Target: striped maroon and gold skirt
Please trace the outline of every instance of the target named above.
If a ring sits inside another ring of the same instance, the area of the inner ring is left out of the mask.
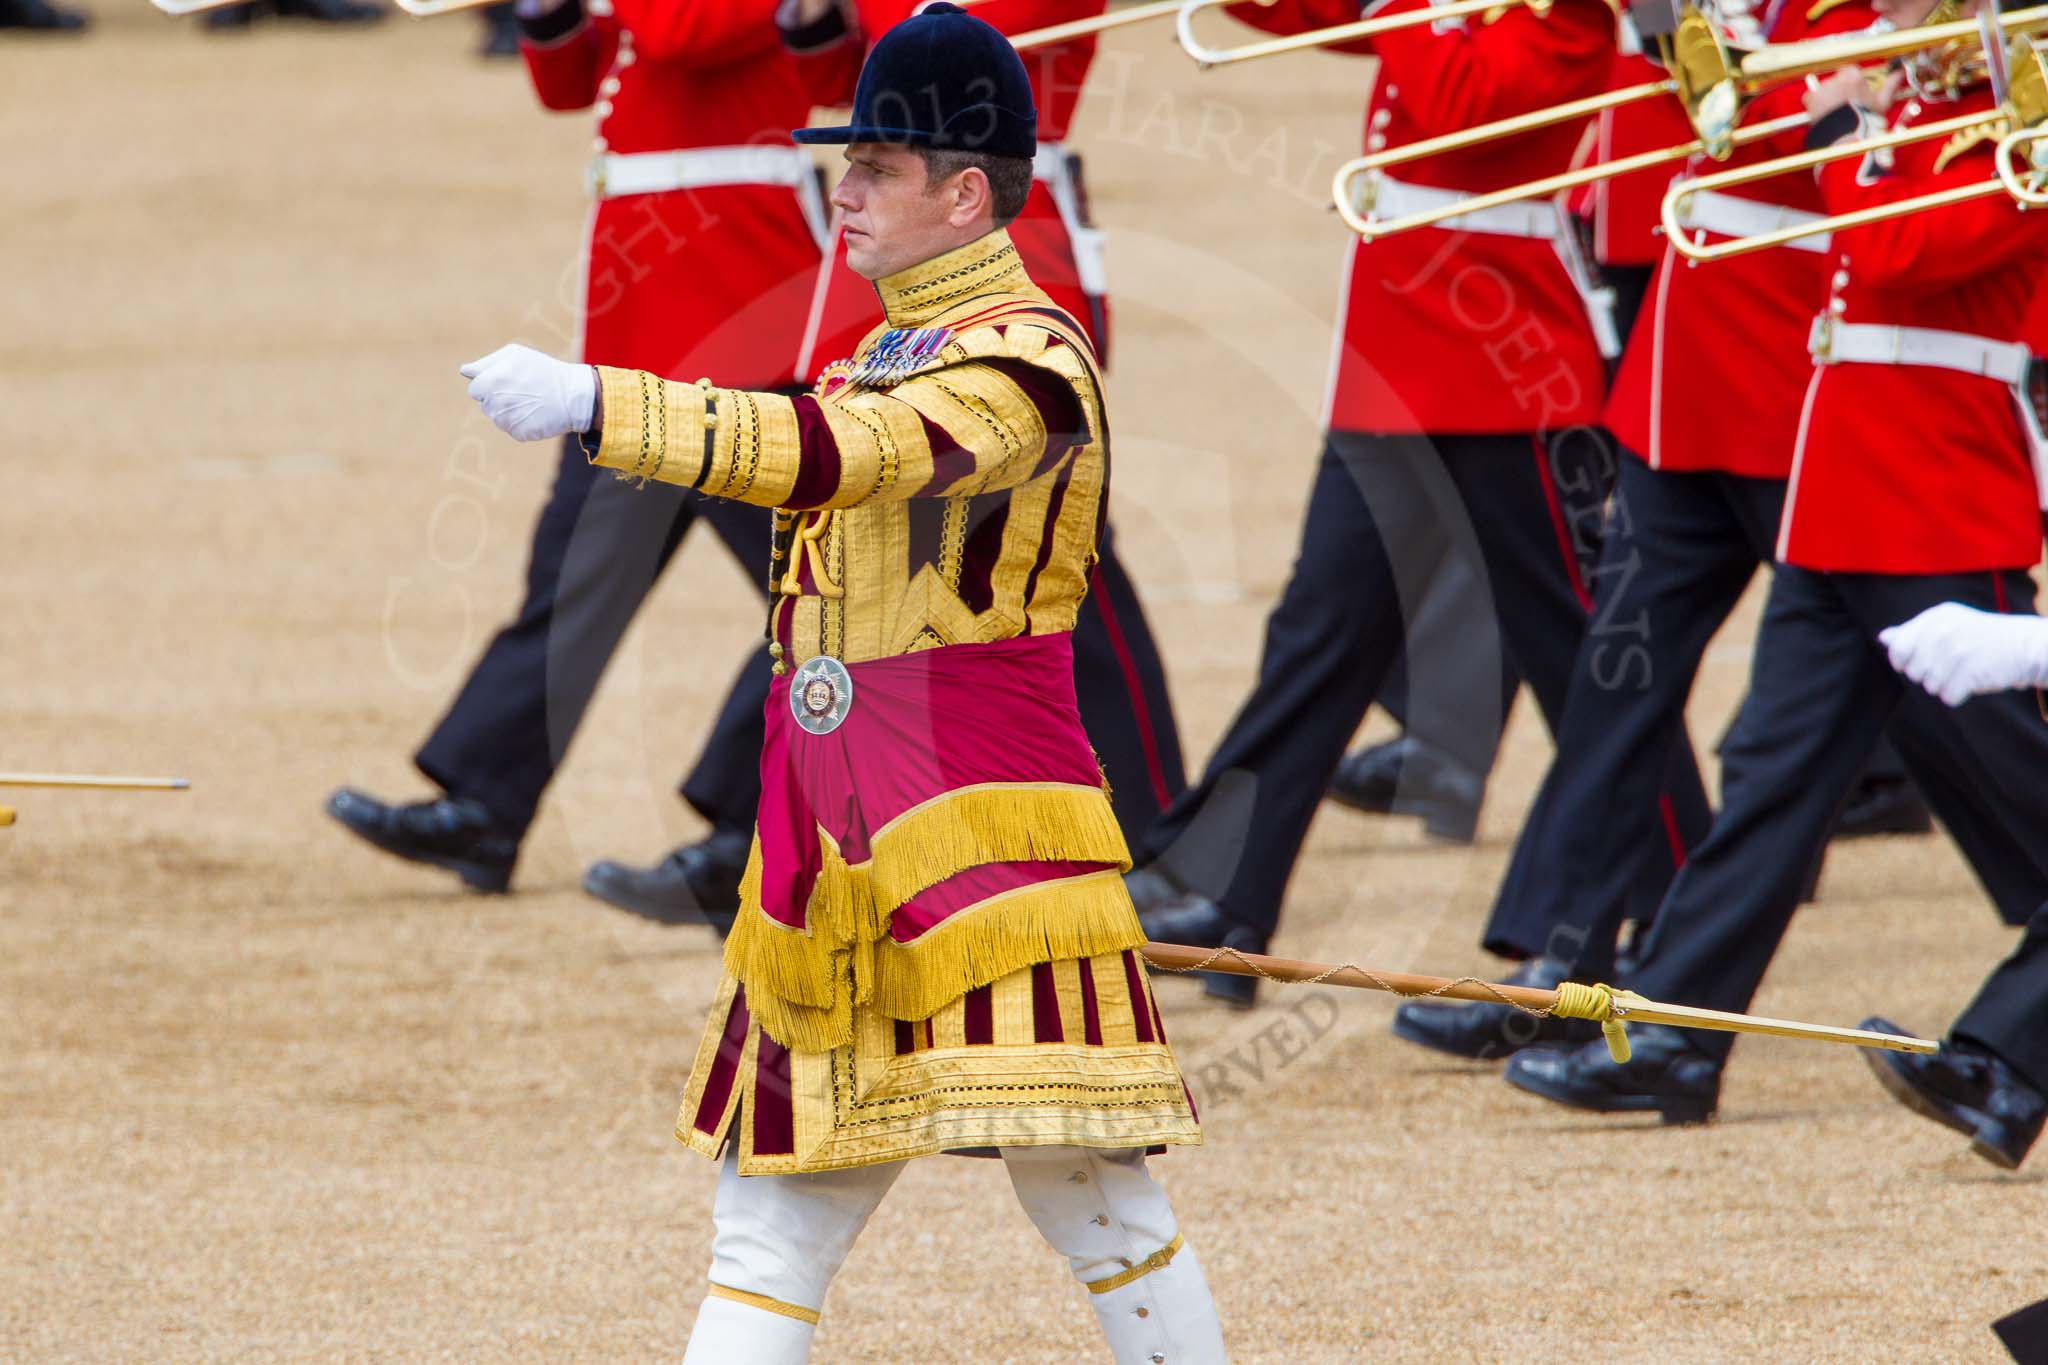
[[[735,1140],[741,1174],[809,1172],[874,1164],[952,1150],[1056,1144],[1114,1148],[1196,1144],[1201,1140],[1193,1103],[1170,1050],[1146,974],[1133,950],[1025,967],[960,996],[922,1021],[897,1020],[856,1005],[852,1043],[823,1052],[791,1052],[766,1035],[747,1009],[744,988],[728,974],[712,1007],[677,1123],[677,1137],[692,1148],[716,1159]]]

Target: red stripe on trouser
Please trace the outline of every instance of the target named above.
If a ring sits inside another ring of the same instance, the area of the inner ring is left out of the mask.
[[[1582,608],[1590,613],[1593,606],[1592,599],[1584,583],[1570,533],[1565,522],[1559,497],[1555,488],[1543,438],[1540,434],[1532,436],[1532,450],[1536,460],[1539,478],[1570,584]]]
[[[1155,799],[1162,809],[1171,803],[1172,794],[1168,789],[1157,747],[1155,732],[1142,682],[1109,594],[1102,582],[1101,572],[1098,567],[1091,573],[1091,596],[1100,612],[1109,641],[1120,666],[1142,746]]]
[[[1590,614],[1595,605],[1585,584],[1570,532],[1565,522],[1560,499],[1557,494],[1542,435],[1532,436],[1532,450],[1537,463],[1539,479],[1571,587],[1582,608]],[[1659,807],[1669,846],[1674,868],[1682,867],[1686,861],[1687,851],[1676,817],[1674,806],[1668,791],[1659,796]]]
[[[1991,578],[1995,605],[1999,613],[2004,614],[2009,612],[2009,606],[2006,592],[2001,575],[1995,569],[1991,574]]]

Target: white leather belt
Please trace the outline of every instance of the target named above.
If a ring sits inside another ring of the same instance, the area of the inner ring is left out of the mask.
[[[822,244],[827,238],[829,217],[815,164],[807,153],[795,146],[733,145],[638,153],[601,153],[593,158],[586,172],[587,190],[600,199],[722,186],[759,185],[796,189],[815,239]]]
[[[1853,363],[1928,366],[1994,379],[2011,387],[2023,383],[2032,354],[2026,346],[1953,331],[1872,324],[1843,324],[1824,316],[1816,319],[1809,337],[1809,351],[1819,364]]]
[[[2048,432],[2044,432],[2025,388],[2033,357],[2028,346],[1953,331],[1871,324],[1841,324],[1824,315],[1815,320],[1808,344],[1817,364],[1855,363],[1929,366],[1992,379],[2007,386],[2014,398],[2036,476],[2037,499],[2044,511],[2048,511]]]
[[[1710,190],[1691,192],[1682,198],[1678,207],[1678,221],[1684,228],[1702,230],[1730,237],[1748,237],[1819,221],[1821,216],[1811,212],[1743,198]],[[1786,248],[1824,254],[1829,249],[1830,234],[1823,232],[1781,243]]]
[[[1562,205],[1551,200],[1507,204],[1455,214],[1432,225],[1441,229],[1548,241],[1552,244],[1585,308],[1600,354],[1609,360],[1618,357],[1621,347],[1614,317],[1614,291],[1598,281],[1596,271],[1565,222]],[[1468,192],[1414,185],[1378,174],[1353,178],[1354,207],[1363,216],[1398,218],[1454,204],[1470,196]]]
[[[1445,207],[1470,197],[1470,192],[1415,185],[1384,176],[1368,175],[1353,178],[1355,207],[1362,216],[1375,215],[1381,218],[1397,218]],[[1544,240],[1556,239],[1562,230],[1554,207],[1548,201],[1505,204],[1454,215],[1432,225],[1440,229]]]
[[[1048,186],[1072,245],[1078,282],[1085,294],[1099,298],[1107,296],[1108,286],[1103,258],[1104,235],[1101,230],[1086,225],[1083,217],[1081,188],[1074,170],[1074,164],[1062,142],[1038,142],[1033,164],[1033,178]]]

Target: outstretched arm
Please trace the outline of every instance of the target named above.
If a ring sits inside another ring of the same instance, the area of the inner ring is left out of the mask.
[[[679,383],[639,371],[567,364],[515,344],[462,368],[473,396],[496,425],[523,441],[582,432],[593,462],[630,478],[679,484],[722,498],[779,508],[843,508],[870,501],[950,496],[1011,488],[1058,468],[1092,433],[1073,381],[1085,380],[1084,362],[1055,337],[1038,328],[1013,326],[1003,331],[1001,351],[835,401]]]

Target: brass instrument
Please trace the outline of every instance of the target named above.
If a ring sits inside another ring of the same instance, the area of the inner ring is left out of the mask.
[[[1926,24],[1881,34],[1844,35],[1766,47],[1741,58],[1741,75],[1765,81],[1826,75],[1842,68],[1895,59],[1924,58],[1921,70],[1932,68],[1951,77],[1945,84],[1951,94],[1972,55],[1981,54],[1984,29],[1991,26],[2003,40],[2048,29],[2048,3],[1979,19]]]
[[[1555,0],[1454,0],[1416,10],[1328,26],[1302,33],[1255,41],[1233,48],[1207,48],[1198,41],[1193,30],[1193,18],[1202,11],[1240,2],[1236,0],[1186,0],[1179,5],[1176,21],[1177,36],[1183,50],[1204,69],[1356,40],[1487,11],[1524,5],[1539,18],[1548,14]],[[1268,5],[1273,0],[1257,0]]]
[[[2016,201],[2027,207],[2048,207],[2048,128],[2022,128],[2008,133],[1995,148],[1997,172],[2003,185]],[[2023,145],[2028,149],[2023,155],[2020,150]]]
[[[1101,15],[1057,24],[1015,35],[1011,39],[1013,47],[1020,52],[1071,41],[1103,32],[1173,16],[1181,9],[1184,0],[1150,0],[1124,9],[1113,9]]]
[[[2038,200],[2042,158],[2038,140],[2048,133],[2048,52],[2022,30],[2004,53],[2010,75],[1998,106],[1709,175],[1675,183],[1664,197],[1660,216],[1674,248],[1693,263],[1722,260],[1810,236],[1844,230],[1931,209],[2007,193],[2025,202],[2048,202],[2048,195]],[[1996,151],[2000,172],[1978,184],[1955,186],[1883,205],[1824,217],[1802,224],[1712,244],[1682,228],[1683,206],[1690,194],[1752,183],[1838,161],[1981,129],[2002,131]],[[2015,29],[2048,28],[2048,6],[2000,16],[1985,15],[1987,34],[2013,34]],[[1820,40],[1787,48],[1816,48],[1827,42],[1829,55],[1810,57],[1817,70],[1833,69],[1842,60],[1835,55],[1847,40]],[[1903,40],[1918,31],[1924,42],[1947,43],[1958,35],[1923,29],[1861,41],[1873,46]],[[2009,165],[2025,145],[2034,180]],[[1775,69],[1798,69],[1798,53],[1781,53]],[[1948,52],[1950,64],[1973,60],[1971,51],[1956,47]],[[1975,60],[1983,60],[1981,46],[1974,48]],[[1974,20],[1962,26],[1977,29]]]
[[[1737,128],[1744,99],[1767,82],[1742,77],[1738,59],[1710,20],[1688,5],[1670,33],[1653,37],[1669,77],[1597,95],[1356,158],[1339,167],[1332,185],[1336,207],[1352,230],[1369,240],[1428,226],[1459,215],[1534,198],[1547,197],[1607,178],[1686,159],[1699,152],[1723,160],[1736,148],[1804,127],[1809,121],[1803,113]],[[1676,96],[1700,135],[1695,140],[1591,165],[1384,221],[1373,216],[1374,176],[1389,167],[1586,117],[1641,101]]]

